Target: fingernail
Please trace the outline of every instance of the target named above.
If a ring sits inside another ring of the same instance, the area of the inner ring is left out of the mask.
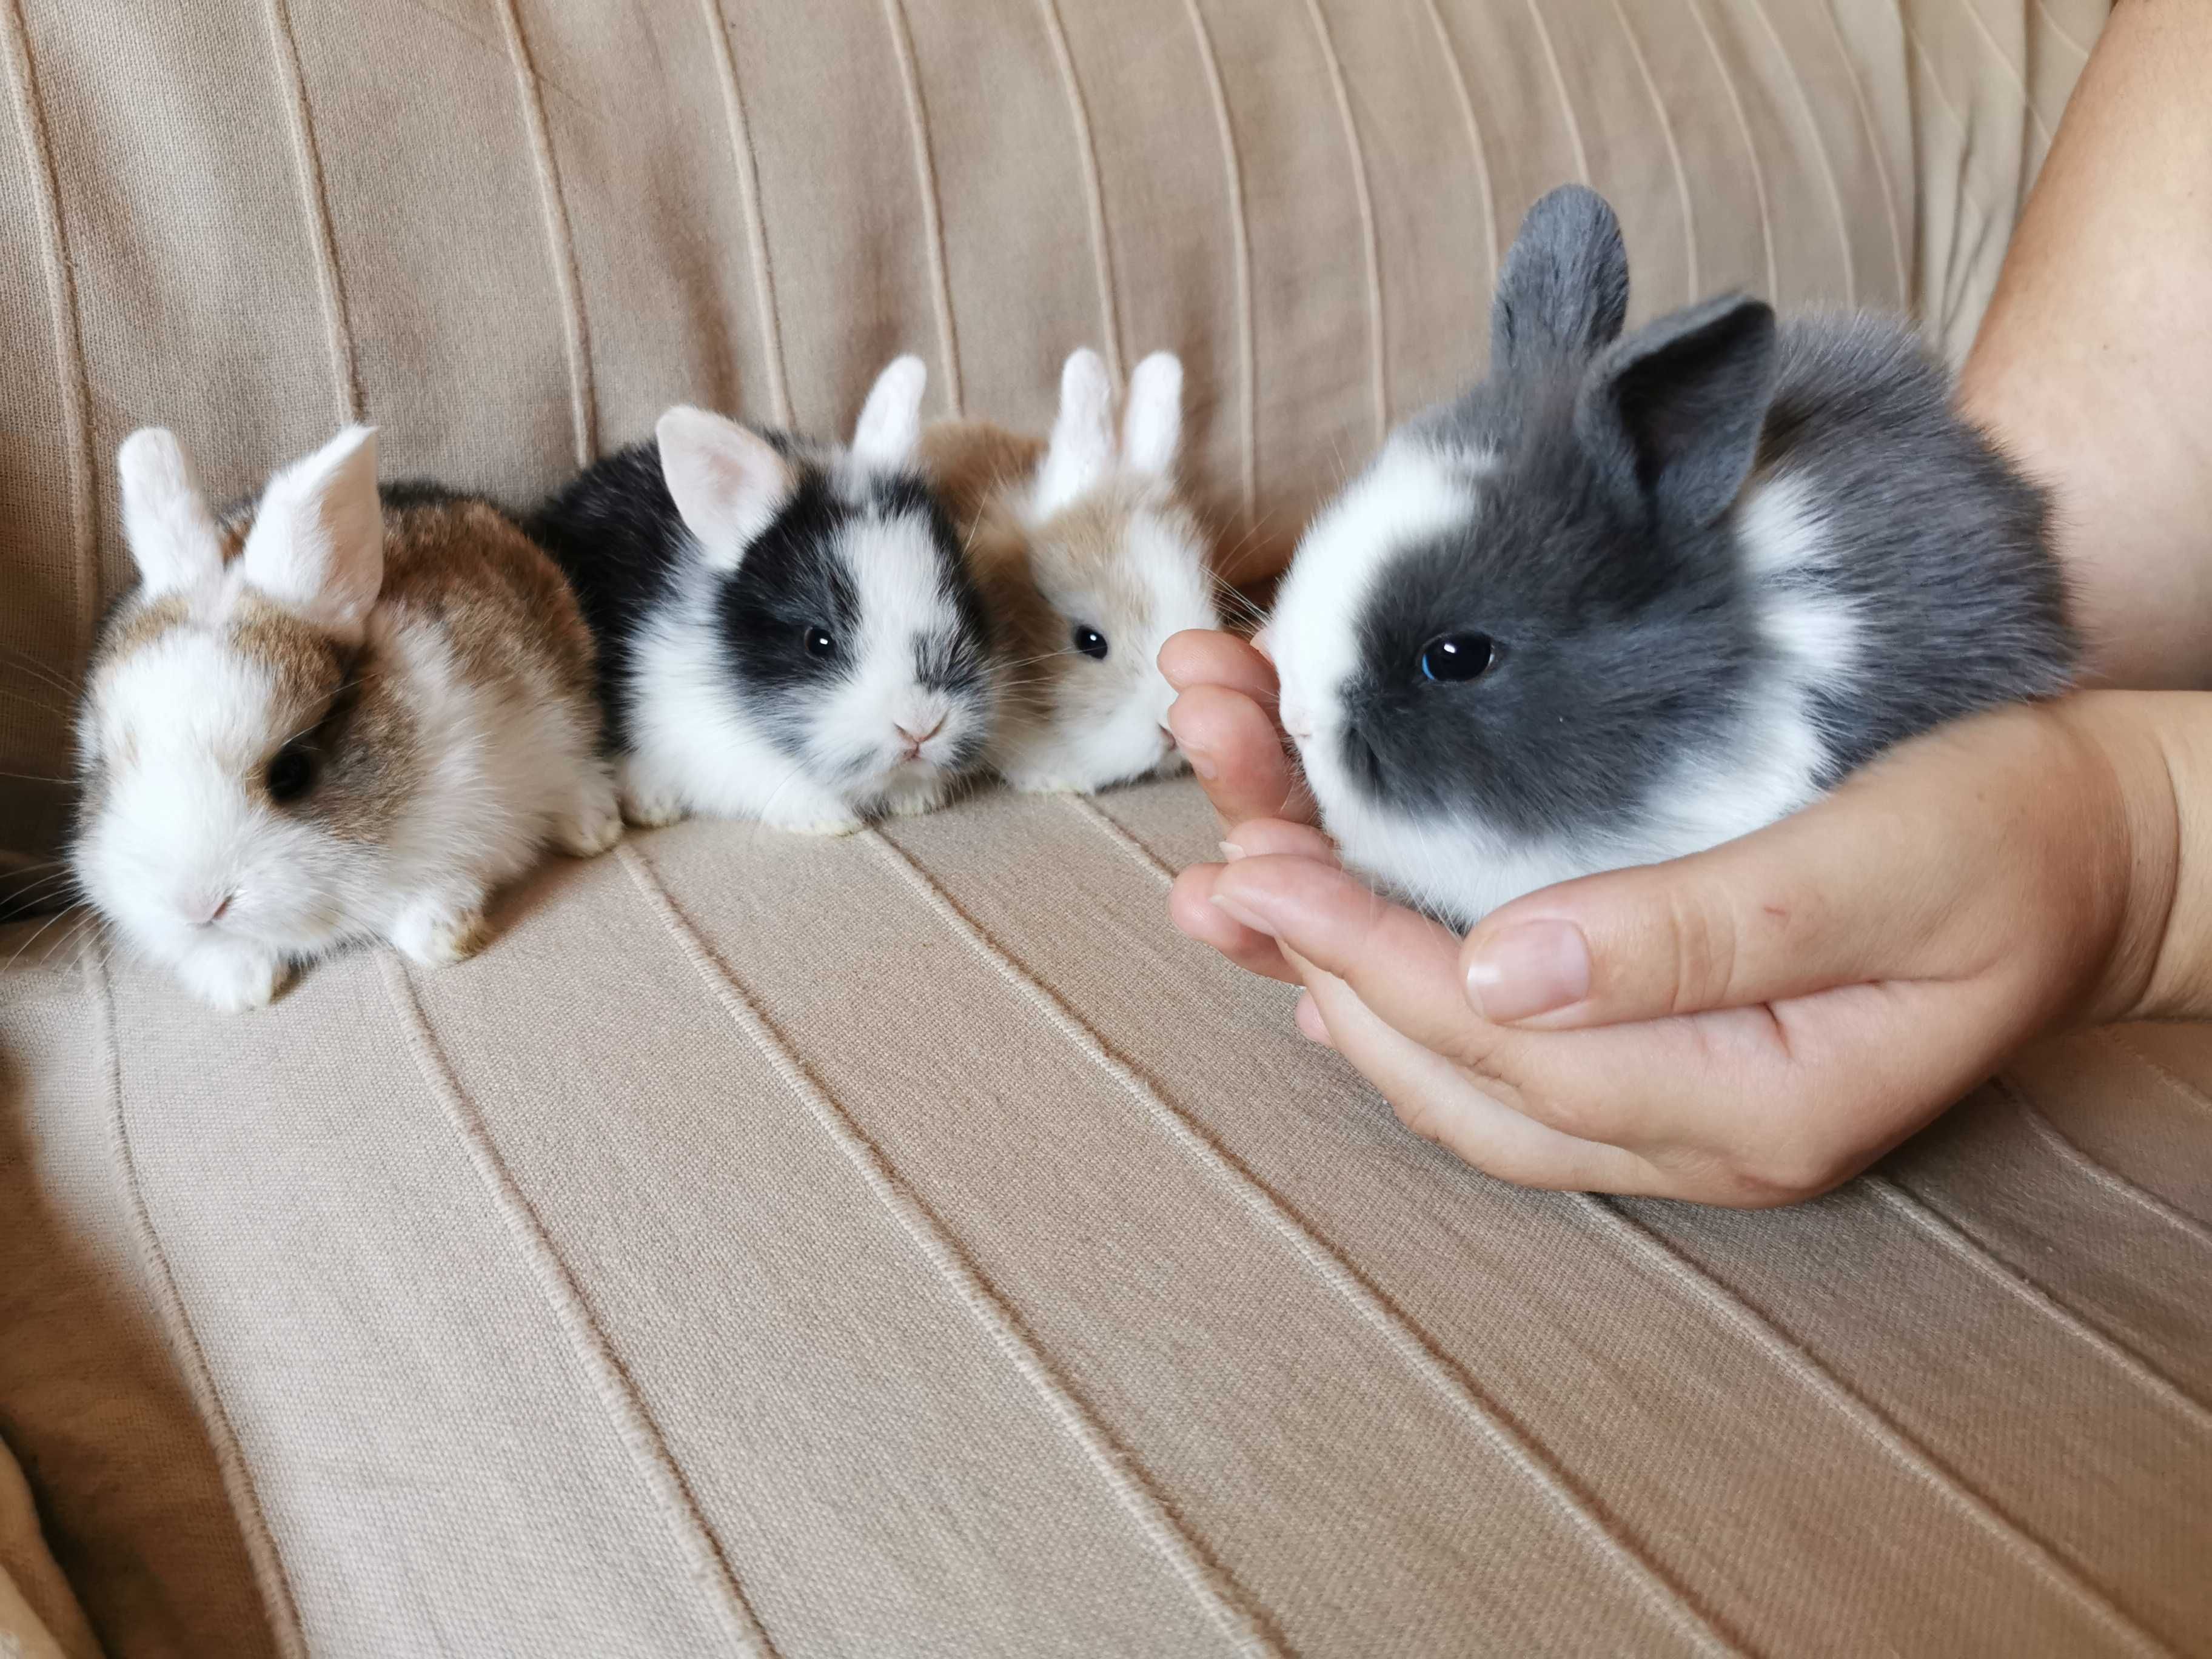
[[[1226,862],[1235,862],[1245,857],[1245,849],[1232,842],[1222,841],[1217,844]]]
[[[1276,926],[1248,907],[1217,893],[1212,898],[1212,902],[1237,921],[1247,927],[1272,938],[1276,935]]]
[[[1591,969],[1587,944],[1579,928],[1568,921],[1547,920],[1521,923],[1484,944],[1467,968],[1468,1000],[1481,1017],[1493,1024],[1507,1024],[1561,1009],[1583,1000],[1589,994]]]

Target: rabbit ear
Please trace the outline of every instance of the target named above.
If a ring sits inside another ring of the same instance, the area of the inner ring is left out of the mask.
[[[851,448],[854,455],[866,467],[888,470],[911,465],[919,440],[921,405],[927,382],[927,368],[920,357],[909,355],[896,358],[880,373],[868,395],[857,424]]]
[[[117,459],[125,538],[139,571],[143,592],[149,597],[213,587],[220,579],[223,562],[221,533],[178,439],[167,428],[149,427],[132,433],[119,447]]]
[[[1049,515],[1103,481],[1115,459],[1112,416],[1113,387],[1103,361],[1095,350],[1081,348],[1069,356],[1063,367],[1058,414],[1032,498],[1031,511],[1040,519]]]
[[[1124,416],[1121,458],[1124,466],[1148,477],[1164,477],[1173,470],[1179,447],[1182,423],[1182,368],[1176,355],[1164,351],[1152,354],[1140,362],[1132,375]]]
[[[665,412],[655,427],[663,476],[680,516],[698,542],[710,567],[727,572],[737,570],[747,549],[775,521],[797,487],[791,467],[775,447],[755,432],[718,415],[690,406],[678,406]]]
[[[1717,521],[1732,505],[1753,464],[1778,374],[1774,313],[1765,303],[1743,296],[1723,296],[1650,324],[1613,346],[1592,366],[1578,395],[1574,420],[1577,435],[1619,496],[1644,503],[1662,527],[1680,532],[1702,529]]]
[[[1554,189],[1530,207],[1503,265],[1491,312],[1492,374],[1522,374],[1550,363],[1572,364],[1585,359],[1616,339],[1624,324],[1629,290],[1627,258],[1617,217],[1601,195],[1579,185]]]
[[[262,493],[242,555],[240,570],[246,584],[312,624],[345,641],[358,641],[383,580],[383,520],[377,485],[377,446],[374,428],[356,425],[347,428],[319,451],[274,474]]]

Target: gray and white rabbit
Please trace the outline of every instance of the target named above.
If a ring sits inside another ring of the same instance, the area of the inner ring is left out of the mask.
[[[1626,251],[1614,215],[1595,192],[1568,186],[1533,206],[1505,262],[1493,303],[1490,376],[1459,398],[1410,421],[1305,533],[1264,635],[1281,678],[1280,712],[1329,830],[1349,864],[1431,913],[1463,927],[1519,894],[1584,873],[1682,856],[1753,830],[1807,803],[1892,744],[1977,709],[2062,693],[2075,676],[2078,651],[2060,569],[2048,545],[2045,497],[1951,407],[1949,380],[1900,323],[1873,317],[1778,321],[1764,302],[1723,295],[1622,334],[1629,286]]]
[[[850,447],[752,429],[708,411],[681,406],[662,415],[654,438],[597,462],[532,515],[531,528],[568,574],[599,642],[601,690],[627,817],[637,824],[664,824],[697,812],[813,833],[850,833],[872,815],[929,810],[981,767],[998,702],[987,619],[941,504],[915,465],[925,371],[919,359],[904,356],[884,369],[866,402]]]

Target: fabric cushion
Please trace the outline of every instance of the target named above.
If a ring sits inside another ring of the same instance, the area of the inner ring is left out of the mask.
[[[1870,1176],[1815,1204],[1762,1215],[1523,1191],[1480,1176],[1404,1130],[1335,1059],[1294,1034],[1283,988],[1243,975],[1163,925],[1167,871],[1212,848],[1204,801],[1187,781],[1076,802],[998,794],[846,842],[693,823],[548,870],[505,905],[485,955],[437,974],[366,951],[322,965],[264,1015],[216,1017],[131,963],[34,946],[0,1027],[70,1249],[133,1290],[26,1332],[8,1364],[82,1369],[163,1328],[203,1426],[102,1441],[0,1375],[58,1541],[112,1652],[1101,1653],[1702,1652],[2081,1654],[2202,1650],[2212,1622],[2212,1340],[2202,1292],[2212,1267],[2212,1041],[2146,1030],[2078,1038],[2034,1057]],[[159,1449],[174,1462],[166,1511],[117,1475]],[[235,1633],[246,1565],[259,1567],[264,1622]],[[167,1551],[125,1575],[125,1546]]]

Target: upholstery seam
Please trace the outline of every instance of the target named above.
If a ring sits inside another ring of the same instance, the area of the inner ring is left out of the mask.
[[[778,1031],[732,969],[691,925],[641,854],[625,841],[616,848],[617,857],[669,935],[728,1018],[805,1109],[921,1255],[1030,1389],[1050,1419],[1090,1463],[1140,1532],[1242,1654],[1272,1655],[1280,1651],[1240,1589],[1200,1542],[1183,1529],[1136,1459],[1121,1446],[1050,1362],[1019,1318],[845,1106],[823,1086]]]
[[[1717,69],[1741,137],[1752,176],[1759,216],[1766,273],[1766,297],[1771,303],[1780,304],[1778,271],[1771,214],[1764,168],[1739,87],[1702,8],[1701,0],[1684,0]]]
[[[1364,154],[1341,60],[1319,0],[1306,0],[1308,11],[1317,35],[1341,124],[1353,181],[1354,199],[1363,239],[1368,296],[1369,339],[1376,420],[1376,441],[1379,446],[1388,436],[1390,422],[1386,325],[1378,231]]]
[[[726,1632],[745,1653],[768,1656],[775,1651],[726,1556],[631,1376],[553,1243],[542,1219],[496,1146],[482,1114],[464,1091],[425,1014],[403,961],[388,949],[377,951],[388,998],[419,1075],[439,1105],[488,1196],[501,1215],[620,1440],[642,1469],[647,1485]]]
[[[1834,11],[1834,0],[1822,0],[1821,9],[1850,87],[1876,173],[1890,234],[1898,287],[1897,303],[1901,308],[1910,303],[1910,280],[1905,249],[1901,218],[1884,150],[1866,88]]]
[[[1802,76],[1773,18],[1767,0],[1750,1],[1785,69],[1818,159],[1830,200],[1843,254],[1842,264],[1844,284],[1844,304],[1848,308],[1856,308],[1857,302],[1854,250],[1838,174]]]
[[[295,1593],[261,1503],[237,1432],[184,1304],[169,1259],[155,1228],[132,1150],[123,1084],[118,1017],[112,988],[95,943],[88,939],[79,948],[91,1000],[100,1007],[109,1082],[112,1144],[126,1196],[130,1220],[151,1297],[156,1303],[175,1358],[209,1435],[228,1503],[239,1526],[261,1599],[273,1622],[272,1635],[284,1659],[307,1659],[309,1653]]]
[[[1243,509],[1248,527],[1258,524],[1257,490],[1256,339],[1251,247],[1241,158],[1218,59],[1197,0],[1185,0],[1186,10],[1194,28],[1222,144],[1231,234],[1232,263],[1237,289],[1243,450]]]
[[[941,341],[949,412],[955,420],[963,416],[964,403],[945,241],[936,168],[911,26],[902,0],[883,0],[902,80],[933,282],[932,298]]]
[[[1102,175],[1091,118],[1080,85],[1058,0],[1037,0],[1067,97],[1082,164],[1104,333],[1105,355],[1110,375],[1118,383],[1123,379],[1126,368],[1119,315],[1118,289],[1105,210]]]
[[[538,179],[549,255],[562,307],[570,386],[570,402],[578,466],[588,466],[598,454],[596,398],[587,325],[582,301],[580,269],[538,78],[522,27],[517,0],[499,0],[499,9]]]
[[[758,155],[744,106],[728,23],[719,0],[700,0],[714,50],[725,105],[750,255],[754,264],[756,303],[759,316],[771,403],[777,423],[790,427],[795,419],[790,396],[761,191]]]
[[[1398,1310],[1326,1239],[1115,1051],[1054,991],[1018,963],[953,902],[911,855],[878,831],[869,831],[868,841],[926,907],[1089,1061],[1127,1093],[1184,1156],[1379,1335],[1388,1351],[1462,1416],[1505,1462],[1530,1483],[1568,1528],[1613,1565],[1668,1625],[1701,1652],[1734,1654],[1741,1650],[1638,1547],[1600,1518],[1547,1449],[1522,1431],[1502,1406],[1481,1395],[1456,1361],[1438,1351],[1412,1318]]]
[[[2212,1228],[2087,1152],[2057,1127],[2015,1081],[2002,1075],[1994,1080],[1999,1092],[2011,1100],[2030,1128],[2062,1159],[2094,1183],[2188,1236],[2208,1249],[2212,1249]]]
[[[282,87],[306,218],[315,257],[319,294],[323,307],[341,425],[360,421],[365,406],[347,298],[337,252],[326,174],[319,155],[289,0],[267,0],[265,10],[275,64]]]
[[[1699,261],[1694,211],[1686,169],[1674,129],[1659,88],[1620,0],[1613,0],[1613,9],[1656,112],[1674,175],[1686,246],[1686,304],[1694,304],[1700,297]]]
[[[1466,125],[1481,186],[1485,232],[1491,270],[1489,287],[1494,287],[1502,264],[1503,252],[1499,239],[1495,185],[1486,145],[1483,139],[1463,62],[1442,15],[1437,0],[1422,0],[1434,28]]]
[[[1536,0],[1524,0],[1528,14],[1535,29],[1539,45],[1546,60],[1574,155],[1578,181],[1587,187],[1594,184],[1582,127],[1566,87],[1564,73],[1548,26],[1545,22]]]
[[[38,239],[45,266],[66,447],[74,546],[79,680],[88,667],[100,610],[101,574],[99,555],[99,501],[90,418],[90,394],[78,289],[60,202],[59,179],[21,0],[8,0],[6,49],[21,136],[32,157]]]

